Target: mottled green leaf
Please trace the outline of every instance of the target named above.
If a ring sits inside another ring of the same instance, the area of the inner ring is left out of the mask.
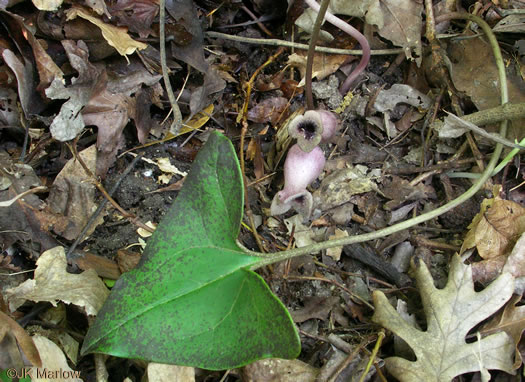
[[[260,258],[247,255],[236,243],[242,215],[243,191],[239,166],[233,147],[227,138],[217,133],[211,135],[197,157],[178,197],[149,241],[138,268],[121,276],[85,338],[81,354],[96,352],[157,362],[191,366],[217,370],[238,367],[258,359],[271,357],[295,358],[300,350],[300,341],[288,311],[272,293],[261,277],[247,268],[259,262]]]

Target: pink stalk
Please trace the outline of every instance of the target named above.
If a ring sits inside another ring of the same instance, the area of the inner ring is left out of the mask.
[[[363,53],[362,57],[358,65],[348,76],[345,80],[340,89],[341,94],[345,95],[348,91],[355,80],[364,70],[368,64],[370,59],[370,47],[368,41],[365,36],[356,29],[342,20],[327,11],[325,17],[327,21],[336,26],[357,40],[361,46]],[[304,0],[314,11],[319,12],[320,7],[315,0]]]

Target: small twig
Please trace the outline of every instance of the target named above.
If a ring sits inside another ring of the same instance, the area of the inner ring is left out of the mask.
[[[354,245],[356,246],[346,246],[343,250],[345,255],[362,263],[368,266],[375,272],[386,278],[389,281],[393,282],[396,286],[401,287],[408,285],[410,283],[410,279],[404,274],[400,272],[391,264],[383,260],[372,251],[360,246]]]
[[[257,76],[264,68],[275,60],[284,50],[283,48],[279,48],[276,53],[272,56],[252,74],[249,81],[245,85],[246,92],[243,107],[237,118],[237,123],[241,123],[242,126],[240,140],[239,156],[241,171],[245,193],[245,210],[251,224],[252,231],[260,251],[263,253],[265,252],[264,247],[256,229],[248,196],[247,187],[248,182],[245,173],[244,146],[245,137],[248,129],[247,116],[247,112],[254,81]]]
[[[347,352],[349,353],[345,360],[339,365],[337,369],[328,381],[329,382],[335,382],[338,378],[341,373],[346,369],[362,349],[364,349],[370,341],[368,338],[367,338],[358,345],[352,352]]]
[[[266,27],[257,17],[254,13],[245,6],[243,5],[242,4],[241,9],[249,15],[255,22],[260,29],[267,35],[271,37],[273,36],[272,34]]]
[[[223,376],[222,377],[219,382],[224,382],[230,373],[231,371],[231,369],[227,369]]]
[[[165,0],[160,0],[159,5],[159,23],[160,45],[160,55],[163,79],[165,84],[166,89],[173,113],[174,119],[170,128],[170,133],[176,136],[178,133],[182,125],[182,115],[181,113],[172,89],[169,77],[169,71],[166,60],[165,31],[165,20],[166,16],[165,7]]]
[[[492,176],[498,174],[501,170],[507,166],[507,165],[520,150],[515,148],[510,151],[498,165],[497,165],[492,173]],[[479,178],[482,174],[477,173],[453,172],[448,172],[447,175],[451,178],[464,178],[475,179]],[[525,137],[518,143],[522,146],[525,146]]]
[[[206,34],[209,37],[227,40],[259,45],[278,46],[301,50],[308,50],[310,45],[277,39],[252,38],[226,34],[213,31],[207,31]],[[333,54],[350,55],[363,55],[363,50],[345,49],[332,48],[326,47],[316,46],[315,51],[318,52]],[[396,48],[392,49],[385,49],[371,50],[370,55],[396,55],[405,51],[401,48]]]
[[[5,201],[1,201],[0,203],[0,207],[9,207],[19,199],[24,197],[30,194],[47,191],[48,189],[47,187],[43,186],[37,186],[37,187],[27,190],[17,195],[11,199]]]
[[[336,286],[348,294],[354,299],[359,301],[373,310],[374,306],[364,299],[358,295],[357,295],[343,285],[336,281],[324,277],[302,276],[290,276],[285,279],[291,281],[300,281],[305,280],[326,282],[332,284]]]
[[[88,231],[94,223],[97,218],[103,210],[109,199],[104,198],[99,204],[96,210],[91,216],[74,242],[70,247],[66,255],[66,258],[69,258]],[[122,182],[135,166],[138,160],[143,156],[139,155],[134,157],[132,161],[127,167],[114,185],[109,191],[108,195],[112,197]]]
[[[467,128],[475,133],[495,142],[513,148],[520,150],[525,149],[525,146],[512,142],[507,139],[496,134],[492,134],[470,122],[469,122],[463,118],[458,117],[452,113],[446,112],[448,114],[448,118],[450,118],[461,126]]]
[[[433,10],[433,4],[432,0],[425,0],[426,22],[426,31],[425,35],[429,42],[433,44],[435,41],[435,20]]]
[[[450,244],[429,239],[423,236],[419,235],[416,235],[413,240],[417,243],[418,247],[421,246],[432,249],[434,249],[446,251],[459,252],[461,248],[457,246]]]
[[[108,357],[107,355],[103,354],[94,354],[95,365],[96,377],[96,381],[99,382],[107,382],[109,379],[109,374],[106,367],[105,362]]]
[[[316,18],[312,32],[308,51],[307,58],[305,77],[305,89],[307,105],[307,110],[314,110],[314,104],[312,92],[312,80],[313,64],[315,53],[315,49],[318,37],[319,37],[321,27],[329,4],[329,0],[322,0],[321,5]]]
[[[483,155],[479,149],[475,141],[471,131],[467,131],[465,135],[469,146],[474,157],[476,161],[476,163],[478,167],[481,172],[485,169],[485,165],[483,159]]]
[[[182,95],[186,86],[191,73],[191,67],[188,63],[187,68],[187,74],[185,78],[182,86],[176,99],[177,103]]]
[[[336,26],[357,40],[362,47],[363,53],[360,61],[358,65],[345,80],[340,89],[341,94],[345,95],[349,90],[352,84],[365,69],[369,62],[371,53],[369,43],[365,36],[352,26],[327,11],[325,17],[327,21]],[[321,9],[315,0],[305,0],[306,3],[317,12]]]
[[[126,211],[111,197],[97,178],[91,171],[87,166],[77,151],[75,141],[74,145],[67,143],[67,145],[73,154],[75,158],[80,164],[85,172],[92,180],[97,188],[112,205],[115,208],[125,217],[137,226],[144,229],[149,232],[153,232],[152,228],[139,221],[137,217],[133,214]]]
[[[24,134],[24,141],[22,146],[22,150],[20,154],[19,161],[24,164],[25,160],[26,152],[28,148],[29,138],[29,125],[26,120],[24,112],[20,103],[21,102],[17,102],[17,106],[19,114],[19,120],[21,125],[24,129],[25,133]]]
[[[363,382],[365,379],[374,361],[381,346],[383,340],[385,336],[385,332],[383,328],[382,330],[380,330],[378,334],[378,338],[375,346],[373,350],[368,363],[359,380],[359,382]]]
[[[445,87],[442,87],[438,95],[435,100],[432,110],[427,113],[421,130],[422,151],[421,163],[422,167],[427,166],[429,158],[428,157],[428,145],[431,137],[432,129],[427,129],[429,125],[430,125],[435,121],[437,114],[440,103],[441,104],[443,96],[445,92]],[[426,137],[425,135],[425,131],[427,131]]]

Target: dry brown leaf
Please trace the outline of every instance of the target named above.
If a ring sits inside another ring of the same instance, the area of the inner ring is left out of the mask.
[[[247,161],[251,161],[255,158],[256,148],[256,141],[255,139],[251,139],[248,144],[245,154],[245,157]]]
[[[336,261],[339,261],[340,259],[343,248],[341,245],[340,247],[336,247],[328,248],[326,251],[326,255],[330,257]],[[338,239],[349,236],[347,231],[336,228],[334,234],[330,236],[329,237],[330,240]]]
[[[506,200],[496,199],[491,208],[489,208],[480,220],[476,229],[475,239],[478,252],[482,258],[486,259],[505,254],[510,248],[517,238],[524,230],[523,219],[525,216],[525,208],[514,202]]]
[[[87,5],[94,11],[99,15],[104,15],[109,19],[111,19],[111,15],[109,13],[106,5],[105,0],[86,0],[86,5]]]
[[[140,50],[147,48],[147,44],[133,40],[127,33],[127,28],[121,27],[117,27],[113,25],[105,23],[100,19],[91,15],[88,11],[78,6],[74,6],[66,12],[67,18],[68,21],[78,17],[84,18],[94,24],[99,28],[100,28],[103,36],[105,38],[109,45],[113,46],[122,56],[133,54],[137,49]]]
[[[158,0],[118,0],[111,3],[110,11],[113,17],[117,19],[119,25],[125,25],[129,27],[130,31],[138,33],[141,38],[147,38],[151,31],[151,26],[159,10]]]
[[[514,369],[519,368],[522,362],[521,354],[518,349],[518,345],[520,341],[522,334],[525,330],[525,305],[517,306],[515,305],[521,301],[522,296],[514,294],[506,305],[504,310],[499,315],[495,317],[480,330],[481,334],[485,336],[502,331],[506,332],[513,340],[516,347]]]
[[[323,296],[312,296],[307,298],[305,302],[303,307],[296,310],[290,312],[291,315],[294,322],[299,323],[306,321],[310,319],[315,318],[323,321],[327,319],[329,314],[334,308],[338,306],[339,298],[340,297],[334,296],[327,297]]]
[[[257,361],[247,366],[242,369],[243,381],[250,382],[314,382],[319,372],[317,369],[299,360],[271,359],[264,359],[266,360]]]
[[[40,81],[36,89],[40,91],[46,88],[56,78],[63,80],[63,73],[44,48],[41,41],[36,38],[33,33],[22,20],[13,16],[13,20],[17,23],[21,30],[23,35],[31,47],[34,56],[34,60],[38,73],[38,77]],[[52,1],[47,1],[44,3],[52,3]]]
[[[68,364],[65,356],[60,348],[56,344],[45,337],[38,335],[32,337],[42,360],[42,367],[40,368],[33,367],[31,370],[31,381],[41,381],[78,382],[82,382],[79,371],[75,371],[70,368]]]
[[[404,48],[406,57],[410,59],[415,59],[418,65],[421,63],[422,51],[421,37],[423,2],[410,0],[364,0],[357,2],[350,0],[330,0],[330,7],[333,13],[361,17],[365,17],[367,23],[373,25],[377,25],[379,34],[384,38],[389,40],[394,44]],[[411,48],[415,51],[416,57],[412,57]]]
[[[247,114],[247,119],[254,122],[261,123],[270,123],[274,125],[283,117],[283,113],[286,109],[288,105],[288,100],[283,97],[272,97],[264,100],[260,102],[249,110]]]
[[[61,227],[55,227],[54,231],[69,240],[73,240],[78,237],[83,228],[97,207],[95,203],[95,194],[96,188],[77,160],[73,157],[66,164],[57,176],[51,188],[47,202],[54,213],[63,214],[69,222]],[[97,150],[95,145],[93,145],[79,153],[80,156],[88,168],[94,173],[96,166]],[[90,235],[98,225],[102,223],[104,218],[104,214],[100,214],[100,216],[95,220],[86,234],[86,236]]]
[[[63,247],[56,247],[41,254],[36,264],[37,268],[34,274],[34,279],[27,280],[16,288],[8,289],[6,292],[10,309],[14,311],[27,300],[31,300],[36,302],[45,301],[50,301],[55,307],[58,301],[62,301],[68,304],[72,303],[85,309],[87,315],[96,315],[109,294],[109,292],[105,285],[94,270],[88,270],[80,274],[71,274],[66,271],[67,261]]]
[[[506,260],[506,256],[500,256],[472,263],[472,269],[473,279],[475,282],[479,282],[483,284],[489,283],[497,277],[501,272]]]
[[[378,28],[378,31],[381,36],[389,40],[395,45],[403,47],[407,58],[415,60],[419,67],[422,60],[422,51],[421,36],[423,3],[411,0],[381,0],[378,8],[382,14],[383,18],[383,25]],[[411,51],[413,49],[416,57],[413,57]]]
[[[98,127],[97,142],[98,156],[97,161],[96,172],[98,176],[105,177],[108,170],[115,161],[117,152],[124,144],[123,131],[129,120],[130,114],[135,107],[135,99],[124,94],[113,94],[106,89],[104,89],[90,99],[88,103],[82,111],[82,117],[85,125],[94,125]]]
[[[522,295],[525,290],[525,233],[522,233],[520,238],[517,242],[509,255],[503,255],[480,261],[472,264],[473,268],[473,276],[474,280],[484,283],[490,282],[502,272],[507,272],[511,274],[515,277],[515,293]]]
[[[3,347],[8,346],[4,340],[6,334],[12,334],[16,339],[16,343],[13,342],[14,347],[13,351],[18,351],[18,345],[26,358],[30,361],[32,365],[41,367],[42,365],[38,350],[35,345],[32,339],[20,325],[10,317],[1,311],[0,312],[0,353],[7,355],[7,354],[11,352]],[[2,363],[0,367],[11,366],[17,366],[15,365],[6,365]],[[4,360],[4,358],[0,356],[0,360]]]
[[[508,272],[501,275],[481,292],[475,292],[472,278],[471,267],[462,263],[459,255],[453,255],[448,281],[445,288],[437,290],[434,286],[434,282],[427,268],[422,261],[415,267],[417,284],[420,291],[427,322],[427,331],[421,331],[408,324],[395,310],[382,292],[376,290],[373,295],[375,310],[372,320],[390,330],[407,342],[416,355],[416,362],[397,357],[386,358],[385,362],[388,369],[397,379],[403,382],[437,381],[449,382],[455,377],[464,373],[497,369],[513,374],[513,359],[514,343],[506,333],[497,333],[471,343],[466,343],[466,337],[473,327],[497,311],[511,296],[514,289],[513,278]]]
[[[459,42],[455,42],[451,41],[448,48],[451,78],[457,89],[467,94],[479,110],[500,106],[500,98],[498,74],[498,70],[493,57],[490,45],[485,39],[477,38],[466,38]],[[525,101],[525,95],[523,91],[523,81],[512,67],[507,72],[507,83],[509,94],[509,98],[518,103]],[[512,59],[509,63],[512,65]]]
[[[32,0],[33,3],[36,8],[43,11],[56,11],[62,5],[63,1],[64,0]]]
[[[61,217],[51,213],[45,206],[44,202],[36,195],[32,193],[20,199],[10,206],[0,208],[0,220],[2,228],[0,230],[0,240],[6,249],[15,242],[38,243],[40,248],[49,249],[59,244],[49,231],[49,227],[61,224]],[[7,189],[0,191],[0,202],[12,199],[35,186],[41,184],[41,180],[30,165],[15,163],[6,152],[0,152],[0,167],[5,171],[4,175],[9,179],[10,185]],[[38,256],[40,252],[31,252],[32,255]]]
[[[386,197],[391,200],[385,204],[385,209],[390,210],[396,209],[401,205],[405,204],[410,201],[417,201],[429,199],[433,199],[437,196],[435,190],[432,186],[421,183],[413,185],[405,179],[394,175],[389,178],[384,179],[383,183],[383,187],[381,190]]]
[[[381,193],[378,188],[373,177],[366,167],[357,165],[347,168],[339,169],[334,171],[323,179],[320,188],[313,193],[315,204],[323,211],[325,211],[349,202],[353,196],[374,190]]]
[[[480,221],[483,217],[488,208],[490,208],[494,202],[495,198],[490,199],[484,199],[481,204],[480,208],[480,212],[476,215],[474,217],[472,221],[468,226],[469,230],[464,238],[462,246],[460,251],[460,255],[464,253],[467,250],[476,247],[475,233],[476,235],[476,229]]]
[[[320,53],[315,53],[312,72],[312,79],[315,78],[321,80],[337,71],[347,58],[345,55],[337,55],[331,54],[331,55]],[[306,64],[307,59],[306,57],[306,53],[294,53],[288,56],[287,64],[299,68],[301,79],[299,86],[303,86],[305,82]]]
[[[480,211],[474,218],[468,227],[469,231],[464,240],[460,253],[475,246],[483,259],[490,259],[507,254],[511,249],[518,238],[525,230],[525,209],[515,202],[501,199],[498,195],[500,187],[496,185],[493,192],[495,197],[490,199],[486,199],[482,202]]]
[[[188,382],[195,382],[195,369],[191,367],[172,365],[153,363],[149,363],[147,367],[147,376],[149,382],[181,381]]]
[[[12,71],[16,77],[17,81],[19,101],[24,112],[27,116],[38,114],[44,107],[44,103],[36,90],[37,84],[34,77],[36,74],[33,67],[30,62],[22,62],[12,50],[4,49],[2,53],[2,58],[4,62]]]

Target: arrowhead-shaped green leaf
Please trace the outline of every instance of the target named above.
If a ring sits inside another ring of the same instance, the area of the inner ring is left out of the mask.
[[[198,155],[179,195],[148,243],[138,267],[120,278],[87,334],[82,349],[82,354],[96,352],[163,363],[185,365],[217,370],[239,367],[258,359],[271,357],[295,358],[300,350],[300,341],[288,311],[272,293],[261,277],[247,269],[261,258],[247,255],[236,243],[242,215],[243,191],[239,166],[233,147],[228,139],[214,132]]]

